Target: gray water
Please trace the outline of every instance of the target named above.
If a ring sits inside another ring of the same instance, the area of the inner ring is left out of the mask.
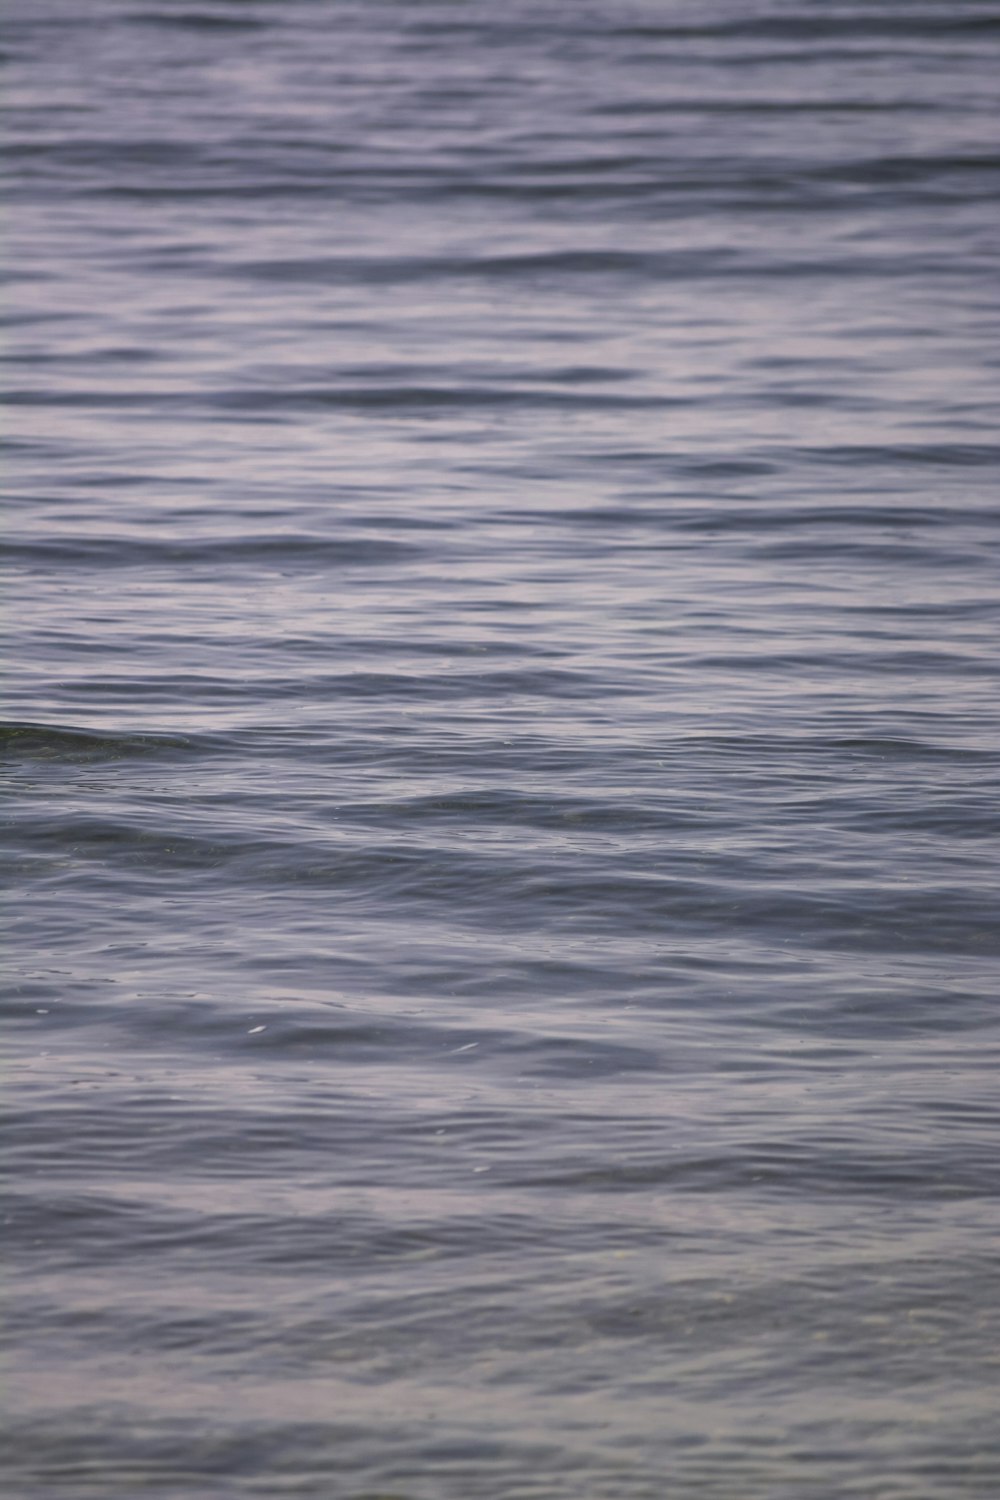
[[[993,1500],[1000,1493],[997,1028],[1000,699],[997,689],[997,6],[965,0],[10,0],[7,17],[9,650],[2,754],[11,783],[6,1095],[7,1495],[22,1500]]]

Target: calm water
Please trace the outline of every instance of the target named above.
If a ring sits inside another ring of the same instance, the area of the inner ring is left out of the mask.
[[[11,651],[2,753],[13,789],[6,1085],[14,1175],[6,1206],[7,1495],[30,1500],[993,1500],[1000,1493],[997,1012],[1000,791],[996,363],[998,7],[962,0],[13,0],[8,6],[8,458]]]

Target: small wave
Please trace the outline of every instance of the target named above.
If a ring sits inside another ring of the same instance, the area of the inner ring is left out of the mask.
[[[116,760],[194,748],[194,737],[156,733],[116,733],[72,726],[52,725],[16,721],[0,725],[0,758],[9,759],[70,761]],[[198,748],[203,748],[203,738],[198,737]]]
[[[275,564],[306,563],[313,568],[376,565],[398,562],[420,553],[419,546],[386,538],[319,538],[305,534],[263,534],[256,536],[152,540],[122,536],[63,539],[37,536],[23,539],[11,538],[2,551],[9,563],[28,563],[172,568],[178,565]]]
[[[136,12],[122,18],[132,25],[163,27],[200,34],[237,34],[264,30],[268,23],[261,19],[244,15],[221,14],[213,11],[172,12],[158,10],[152,13]]]
[[[695,748],[735,755],[748,755],[757,760],[804,756],[826,757],[841,752],[884,760],[941,758],[950,760],[995,762],[996,752],[942,744],[924,739],[869,735],[773,736],[747,735],[693,735],[680,738],[670,748],[679,753]]]
[[[859,38],[937,38],[950,35],[991,35],[1000,30],[1000,21],[995,15],[945,14],[914,16],[910,6],[899,16],[884,13],[863,15],[852,9],[841,14],[824,14],[810,7],[806,13],[726,19],[715,23],[656,23],[615,26],[616,35],[642,41],[729,38],[799,40],[815,43],[820,38],[844,39],[853,42]]]
[[[797,452],[800,457],[827,465],[846,466],[869,464],[979,467],[1000,464],[1000,445],[988,443],[939,442],[941,443],[923,443],[874,445],[840,444],[828,447],[799,448]]]
[[[632,395],[604,392],[584,392],[577,388],[563,389],[464,384],[453,386],[312,386],[221,392],[214,397],[213,404],[225,410],[269,413],[293,410],[358,409],[390,410],[488,408],[515,406],[556,407],[580,410],[664,408],[692,404],[687,400],[654,395]]]

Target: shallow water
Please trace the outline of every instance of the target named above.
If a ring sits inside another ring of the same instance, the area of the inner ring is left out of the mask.
[[[973,0],[448,2],[433,0],[12,0],[8,16],[8,545],[11,651],[2,755],[13,790],[6,1088],[13,1181],[7,1204],[8,1493],[20,1500],[239,1500],[253,1496],[346,1500],[993,1500],[997,1492],[998,801],[995,6]]]

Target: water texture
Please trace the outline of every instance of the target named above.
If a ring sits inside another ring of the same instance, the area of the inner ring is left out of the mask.
[[[2,756],[8,779],[7,1209],[6,1494],[19,1500],[994,1500],[998,1493],[998,787],[997,92],[1000,10],[971,0],[12,0],[6,21],[8,657]]]

